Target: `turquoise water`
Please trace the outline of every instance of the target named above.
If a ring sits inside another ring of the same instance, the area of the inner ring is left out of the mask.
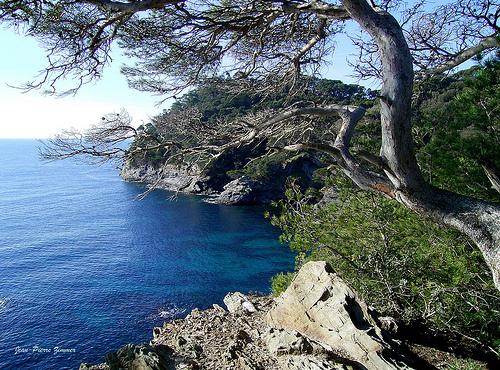
[[[262,217],[263,208],[221,206],[203,202],[201,197],[179,195],[176,201],[169,201],[169,192],[155,191],[140,202],[133,199],[144,190],[139,185],[122,182],[118,171],[109,167],[97,167],[66,161],[45,163],[38,160],[36,147],[38,143],[33,140],[0,140],[0,369],[77,369],[81,362],[102,363],[106,354],[126,344],[146,342],[152,338],[152,329],[167,320],[184,316],[193,308],[208,308],[214,303],[222,304],[223,295],[231,291],[254,291],[269,292],[269,278],[278,272],[293,269],[293,256],[286,246],[280,245],[277,239],[280,232]]]

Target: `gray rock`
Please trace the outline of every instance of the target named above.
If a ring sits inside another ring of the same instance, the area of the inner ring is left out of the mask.
[[[343,365],[338,365],[333,362],[328,360],[332,352],[331,348],[304,336],[298,332],[290,329],[280,329],[270,328],[263,338],[267,345],[270,352],[278,358],[278,361],[283,369],[298,370],[349,369]]]
[[[138,345],[128,344],[117,351],[116,355],[120,368],[124,368],[128,370],[174,370],[174,364],[169,355],[172,351],[169,347],[160,345],[154,346],[144,343],[145,344]]]
[[[275,306],[268,311],[266,318],[268,323],[275,328],[294,330],[313,341],[320,343],[331,352],[332,356],[352,365],[371,370],[410,369],[405,361],[409,362],[394,343],[385,340],[381,330],[369,313],[365,303],[357,292],[343,281],[326,262],[309,262],[302,267],[292,281],[288,289],[277,298]]]
[[[289,329],[277,329],[271,328],[267,334],[266,341],[270,352],[278,356],[290,354],[312,353],[312,347],[308,339],[297,332]]]
[[[351,366],[343,364],[333,364],[328,361],[313,357],[301,355],[296,356],[288,356],[283,358],[279,361],[282,369],[287,370],[351,370],[355,369]]]
[[[133,166],[128,162],[123,165],[120,175],[123,180],[130,182],[138,182],[152,185],[154,184],[157,188],[172,191],[180,191],[188,193],[198,193],[202,191],[202,186],[199,184],[202,180],[199,169],[195,166],[189,167],[185,165],[181,166],[168,165],[160,168],[153,166],[147,163],[137,166]]]
[[[243,176],[230,182],[224,186],[224,190],[217,196],[210,200],[215,203],[222,204],[235,204],[249,204],[254,202],[255,194],[255,189],[258,185],[256,182],[251,180],[245,176]]]
[[[79,367],[79,370],[90,370],[93,365],[92,365],[88,363],[81,363]]]
[[[239,292],[229,293],[224,297],[223,301],[227,308],[230,313],[236,312],[242,310],[249,313],[253,313],[257,311],[254,305],[250,302],[246,296]]]

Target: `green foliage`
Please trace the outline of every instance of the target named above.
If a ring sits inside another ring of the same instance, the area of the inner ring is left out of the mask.
[[[280,153],[275,155],[269,156],[265,156],[251,162],[247,165],[243,171],[244,174],[252,179],[267,182],[271,181],[275,176],[279,172],[275,171],[276,167],[282,167],[288,156],[286,153]]]
[[[216,85],[200,86],[177,99],[168,110],[153,118],[152,122],[140,127],[146,134],[133,142],[130,149],[157,145],[158,143],[181,140],[185,146],[195,146],[206,139],[207,132],[219,133],[218,141],[222,142],[227,141],[232,132],[223,130],[225,136],[220,135],[222,122],[233,121],[246,114],[267,109],[277,109],[286,104],[294,104],[300,106],[315,104],[359,104],[368,108],[374,104],[377,92],[358,85],[349,85],[336,81],[305,77],[300,80],[304,87],[301,92],[292,96],[286,91],[265,96],[243,90],[236,94],[231,92],[228,80],[218,79]],[[205,174],[222,181],[245,175],[255,180],[269,182],[284,183],[284,177],[295,176],[293,169],[287,174],[283,173],[285,162],[293,155],[277,154],[269,157],[265,156],[267,140],[255,144],[243,146],[230,150],[209,163],[205,168]],[[175,147],[136,154],[131,160],[133,165],[144,163],[159,167],[169,158],[179,154]],[[332,118],[317,119],[314,132],[310,139],[321,139],[323,135],[331,135]],[[190,134],[183,134],[177,123],[188,115],[184,112],[197,112],[196,118],[186,131]],[[189,161],[185,156],[182,160]]]
[[[427,90],[415,106],[414,130],[417,146],[417,155],[423,172],[431,183],[439,187],[467,195],[495,202],[500,202],[500,195],[494,191],[478,161],[481,156],[485,156],[500,166],[500,90],[500,61],[498,57],[492,60],[486,61],[483,65],[444,79],[433,79],[422,88]]]
[[[305,77],[301,80],[304,87],[301,93],[290,96],[287,90],[270,95],[261,95],[247,91],[240,91],[237,95],[222,88],[213,86],[201,86],[187,93],[173,103],[170,110],[163,114],[174,113],[196,106],[202,114],[202,122],[207,122],[221,118],[230,119],[237,118],[248,112],[266,109],[278,109],[283,107],[286,103],[290,104],[302,102],[313,102],[319,104],[328,104],[357,105],[367,108],[372,107],[379,92],[354,84],[346,84],[337,80],[320,79],[313,77]],[[221,80],[222,86],[225,80]]]
[[[232,94],[222,89],[210,86],[205,86],[193,90],[187,93],[173,103],[169,111],[167,111],[163,114],[168,114],[178,112],[196,106],[202,114],[201,122],[210,122],[220,118],[229,119],[233,119],[243,115],[254,107],[258,106],[262,97],[257,96],[249,92],[243,91],[237,94]]]
[[[288,272],[285,274],[281,272],[271,278],[271,289],[273,296],[277,297],[278,296],[283,292],[284,292],[289,285],[291,281],[295,275],[295,273]]]
[[[282,213],[271,218],[273,223],[283,229],[281,240],[289,243],[291,249],[299,253],[299,265],[310,260],[325,260],[331,263],[338,273],[359,290],[368,302],[382,312],[407,322],[422,322],[436,329],[464,333],[491,347],[498,347],[500,343],[500,295],[493,285],[491,275],[479,251],[464,237],[453,231],[423,220],[396,202],[356,190],[341,179],[335,179],[340,201],[321,207],[304,204],[304,195],[296,188],[290,188],[287,192],[288,200],[281,202]],[[279,276],[276,289],[284,289],[285,276]]]
[[[447,364],[447,370],[483,370],[484,368],[485,367],[481,364],[469,359],[468,361],[464,362],[457,363]]]

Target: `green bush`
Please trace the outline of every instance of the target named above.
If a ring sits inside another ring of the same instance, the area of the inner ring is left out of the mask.
[[[281,272],[271,278],[271,289],[273,296],[277,297],[278,296],[287,289],[291,281],[295,275],[295,273],[288,272],[285,274]]]
[[[500,344],[500,295],[493,285],[491,274],[480,253],[470,241],[458,233],[422,219],[393,201],[357,190],[342,181],[337,181],[337,188],[340,194],[339,202],[320,207],[304,204],[302,193],[295,187],[287,191],[288,200],[280,202],[282,209],[281,215],[271,217],[273,223],[283,229],[282,241],[289,243],[291,249],[299,253],[298,266],[310,260],[327,260],[339,274],[362,294],[368,303],[384,314],[392,316],[406,323],[421,322],[437,330],[465,334],[488,347],[497,348]],[[286,275],[276,277],[276,290],[283,290],[287,281]]]

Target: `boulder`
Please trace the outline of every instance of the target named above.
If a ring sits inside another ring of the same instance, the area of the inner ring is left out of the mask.
[[[175,368],[174,364],[170,357],[172,350],[168,347],[164,345],[158,345],[154,346],[144,343],[140,345],[129,344],[119,349],[116,353],[105,355],[106,363],[111,370],[117,369],[138,370],[170,370]]]
[[[357,292],[342,280],[329,264],[325,262],[309,262],[303,266],[294,278],[287,290],[278,297],[274,306],[267,312],[266,319],[270,326],[280,329],[289,329],[297,332],[308,340],[308,344],[301,343],[299,347],[306,348],[315,343],[330,353],[330,357],[337,359],[339,363],[348,364],[355,368],[381,370],[400,369],[410,369],[410,362],[402,353],[397,344],[389,339],[388,335],[382,332],[369,312],[366,304]]]
[[[233,293],[229,293],[224,297],[223,301],[227,308],[229,312],[233,313],[242,310],[246,312],[251,313],[258,311],[253,304],[249,301],[248,297],[239,292],[235,292]]]
[[[242,176],[224,185],[223,190],[220,194],[211,199],[212,203],[231,205],[243,205],[266,204],[270,203],[270,201],[276,197],[280,198],[280,194],[274,194],[272,186],[263,184],[257,181],[252,180],[245,176]]]

